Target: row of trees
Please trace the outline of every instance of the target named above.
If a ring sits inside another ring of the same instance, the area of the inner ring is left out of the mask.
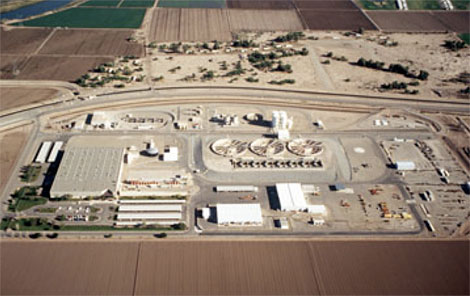
[[[390,64],[387,69],[384,62],[371,60],[367,60],[361,57],[356,63],[358,66],[370,68],[400,74],[404,75],[405,77],[417,79],[422,80],[427,80],[429,73],[424,70],[420,70],[417,74],[413,71],[409,70],[409,67],[398,64]]]

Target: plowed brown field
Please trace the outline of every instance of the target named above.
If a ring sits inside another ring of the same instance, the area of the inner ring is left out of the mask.
[[[328,241],[297,240],[293,241],[204,241],[110,242],[1,242],[1,295],[28,294],[69,295],[73,294],[168,295],[387,295],[469,295],[469,246],[467,241]]]
[[[128,38],[135,32],[131,30],[72,30],[57,30],[52,37],[40,51],[41,54],[59,54],[82,55],[99,55],[120,56],[129,55],[142,56],[144,52],[142,44],[130,43],[125,39]]]
[[[4,187],[6,184],[13,168],[26,142],[27,138],[29,134],[29,127],[20,127],[12,130],[0,133],[0,192],[3,192]],[[3,259],[3,254],[1,254],[0,263]],[[0,276],[0,284],[2,280]],[[0,271],[0,275],[2,274]]]
[[[35,103],[52,98],[59,93],[57,90],[44,88],[30,88],[8,87],[0,87],[0,112],[7,109],[14,108],[24,105]]]
[[[226,10],[218,9],[187,9],[165,8],[156,8],[153,13],[149,35],[149,40],[161,42],[170,41],[208,41],[215,40],[226,41],[231,40],[231,35]]]
[[[275,9],[293,9],[295,8],[293,4],[290,0],[259,0],[255,1],[251,0],[227,0],[227,7],[237,9],[260,9],[264,10]]]
[[[24,64],[26,60],[26,56],[20,55],[0,55],[0,78],[3,79],[10,79],[15,78],[15,75],[21,72],[21,71],[24,67]]]
[[[27,54],[32,53],[46,40],[47,36],[51,33],[52,29],[40,29],[42,28],[35,29],[31,28],[25,29],[15,29],[5,30],[2,28],[0,32],[0,53],[5,54]]]
[[[402,12],[376,11],[368,11],[367,13],[382,30],[396,32],[442,32],[447,30],[447,27],[434,16],[431,12],[425,11],[416,12],[412,11]]]
[[[132,295],[138,252],[138,244],[134,243],[110,242],[83,243],[65,242],[60,243],[40,242],[27,242],[25,243],[2,243],[1,254],[1,295],[8,295],[18,294],[23,295]]]
[[[359,10],[357,6],[353,4],[351,0],[293,0],[296,7],[300,9],[305,9],[326,10]]]
[[[359,27],[367,30],[376,30],[374,25],[361,11],[347,10],[318,10],[301,9],[300,14],[309,29],[314,30],[357,30]]]
[[[463,32],[467,33],[470,32],[470,11],[433,11],[433,15],[439,20],[445,24],[450,30],[457,32]]]
[[[25,66],[16,78],[19,79],[30,80],[50,80],[73,81],[91,69],[103,63],[113,61],[113,58],[99,57],[88,58],[78,57],[65,57],[43,56],[33,56],[26,64]]]
[[[241,31],[291,31],[302,30],[303,28],[302,24],[295,10],[237,10],[233,9],[228,11],[230,27],[234,32]]]

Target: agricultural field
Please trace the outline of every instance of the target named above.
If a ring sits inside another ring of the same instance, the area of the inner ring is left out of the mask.
[[[363,9],[370,10],[396,10],[397,8],[395,1],[395,0],[376,1],[372,0],[359,0],[358,2]]]
[[[227,7],[235,9],[260,9],[264,10],[277,9],[293,9],[295,8],[291,0],[269,0],[257,1],[235,0],[227,0]]]
[[[78,78],[89,70],[101,64],[113,61],[113,58],[103,57],[79,57],[67,56],[63,57],[47,56],[42,56],[36,55],[31,58],[16,77],[17,79],[32,80],[43,80],[45,79],[50,80],[73,81]]]
[[[359,10],[357,6],[353,2],[349,0],[337,0],[333,1],[329,0],[293,0],[295,6],[299,9],[303,9],[326,10]]]
[[[449,30],[461,33],[470,33],[470,12],[466,11],[433,11],[432,14],[440,21],[444,23]]]
[[[231,36],[226,10],[216,9],[155,9],[152,16],[149,35],[149,40],[161,42],[164,41],[190,41],[231,40]]]
[[[226,1],[224,0],[159,0],[157,4],[158,7],[175,8],[225,8],[226,6]]]
[[[356,30],[360,28],[367,30],[376,30],[375,26],[364,15],[362,11],[358,10],[357,11],[351,10],[338,10],[320,11],[307,9],[303,9],[299,11],[309,30]]]
[[[22,28],[5,30],[4,28],[0,28],[0,54],[29,54],[34,52],[45,40],[52,31],[51,29],[29,28]]]
[[[155,1],[153,0],[124,0],[119,7],[151,7],[153,6]]]
[[[34,103],[38,103],[45,100],[50,99],[58,95],[59,92],[57,90],[44,88],[27,88],[5,87],[0,87],[0,98],[1,96],[0,105],[0,111],[18,107]]]
[[[463,10],[470,10],[470,0],[451,0],[454,6],[454,9]]]
[[[446,11],[434,12],[423,11],[417,12],[410,11],[406,12],[378,11],[368,11],[367,13],[382,30],[392,32],[444,32],[450,30],[461,32],[468,31],[469,15],[464,12],[450,12]]]
[[[441,8],[438,0],[412,0],[407,2],[409,10],[441,10]]]
[[[80,7],[115,7],[122,1],[120,0],[89,0],[91,1],[87,1],[80,5]]]
[[[59,27],[82,28],[139,28],[145,15],[146,10],[138,8],[128,9],[104,8],[72,8],[34,19],[20,22],[13,24],[19,26],[44,27]]]
[[[83,244],[75,242],[63,242],[59,243],[41,242],[13,243],[2,243],[1,250],[1,271],[2,277],[0,294],[5,295],[19,294],[28,295],[36,294],[49,295],[131,295],[133,291],[133,287],[138,250],[138,243],[126,242],[91,242]]]
[[[44,46],[39,53],[44,54],[84,55],[113,56],[124,56],[128,55],[143,56],[143,47],[141,44],[130,42],[126,40],[134,34],[134,30],[90,30],[82,29],[78,30],[70,29],[68,30],[57,30]]]
[[[21,127],[0,133],[0,147],[3,147],[0,150],[0,192],[2,192],[11,174],[11,172],[18,158],[20,153],[26,142],[30,131],[29,127]],[[2,105],[0,110],[4,110]],[[0,90],[2,93],[3,91],[1,88]],[[2,99],[3,102],[3,96]]]
[[[16,77],[16,75],[20,73],[24,67],[24,65],[26,61],[26,56],[22,55],[0,55],[0,79],[11,79]]]
[[[450,295],[469,295],[469,247],[467,241],[318,241],[311,240],[271,241],[181,241],[135,242],[45,241],[31,242],[1,242],[1,294],[84,295],[98,294],[129,295],[282,295],[385,295],[419,295],[423,294]]]
[[[299,31],[303,30],[302,24],[295,10],[238,10],[232,9],[228,11],[230,27],[233,32],[245,31]]]

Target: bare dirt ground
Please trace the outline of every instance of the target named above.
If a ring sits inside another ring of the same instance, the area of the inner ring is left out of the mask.
[[[37,103],[57,96],[58,92],[57,90],[44,88],[28,88],[6,87],[0,87],[0,111],[4,111],[4,110],[34,103]]]
[[[376,28],[362,12],[358,10],[326,10],[304,9],[300,9],[300,15],[310,30],[356,30],[360,28],[367,30],[376,30]]]
[[[293,4],[290,0],[268,0],[256,1],[236,0],[227,0],[227,8],[244,9],[258,9],[262,10],[275,9],[293,9],[295,8]]]
[[[393,32],[444,32],[448,31],[465,32],[469,31],[470,14],[466,11],[367,11],[367,13],[382,30]]]
[[[51,33],[52,29],[33,28],[16,28],[18,29],[9,28],[6,30],[2,27],[0,30],[0,52],[3,54],[26,54],[33,53],[46,39],[50,33]]]
[[[118,294],[123,295],[359,295],[469,295],[469,246],[467,241],[317,241],[311,240],[229,241],[168,241],[153,242],[39,241],[13,241],[1,243],[1,295],[21,294],[64,295]]]
[[[301,31],[303,28],[302,24],[295,10],[239,10],[233,9],[228,11],[230,26],[231,30],[236,32],[239,31]]]
[[[82,57],[64,56],[57,57],[53,56],[42,56],[36,55],[31,58],[23,69],[16,78],[24,80],[50,80],[73,81],[81,76],[91,69],[103,63],[113,61],[113,58],[101,57],[90,57],[86,58]]]
[[[133,291],[138,245],[137,243],[128,243],[116,242],[97,242],[85,243],[67,242],[55,243],[45,242],[1,243],[1,271],[2,276],[0,293],[4,295],[131,295]]]
[[[399,12],[401,13],[390,11],[368,11],[367,13],[382,30],[396,32],[442,32],[447,30],[446,26],[442,23],[429,11],[419,11]]]
[[[133,43],[126,40],[134,34],[134,30],[104,30],[69,29],[56,31],[41,50],[39,54],[57,54],[80,55],[101,55],[122,56],[129,55],[142,56],[144,52],[142,44]]]
[[[28,137],[30,128],[28,127],[20,127],[11,130],[0,133],[0,192],[2,192],[4,187],[10,176],[11,172],[18,157]]]
[[[458,38],[453,34],[432,34],[422,35],[400,34],[381,34],[370,32],[358,39],[342,37],[334,33],[316,35],[325,37],[310,43],[320,57],[322,62],[329,60],[330,64],[322,64],[323,68],[327,71],[329,77],[333,83],[336,90],[369,93],[378,92],[381,84],[396,81],[409,83],[413,80],[402,75],[353,65],[361,56],[367,60],[381,61],[385,63],[387,68],[389,63],[397,63],[407,66],[411,69],[429,71],[429,78],[425,81],[419,81],[419,86],[408,88],[419,90],[419,96],[425,96],[429,98],[439,98],[438,92],[444,97],[462,98],[458,92],[466,86],[462,83],[451,82],[447,81],[468,70],[465,62],[470,56],[469,48],[456,52],[450,51],[442,46],[445,40],[454,40]],[[399,42],[396,47],[388,47],[378,44],[384,41],[379,38],[388,38],[389,42]],[[323,56],[332,51],[334,58],[343,56],[349,61],[340,61]],[[395,91],[395,93],[403,93],[403,91]],[[329,36],[329,41],[325,36]]]
[[[16,74],[20,73],[24,66],[24,64],[26,60],[26,56],[24,55],[0,55],[0,78],[3,79],[10,79],[14,78]]]
[[[156,8],[153,12],[148,38],[151,41],[156,41],[160,42],[169,41],[192,41],[231,40],[231,35],[226,10],[218,9],[190,9],[168,8]]]

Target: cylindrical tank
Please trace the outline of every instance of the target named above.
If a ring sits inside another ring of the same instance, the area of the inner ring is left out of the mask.
[[[279,114],[280,117],[279,126],[280,129],[286,129],[287,127],[287,115],[285,111],[280,111]]]

